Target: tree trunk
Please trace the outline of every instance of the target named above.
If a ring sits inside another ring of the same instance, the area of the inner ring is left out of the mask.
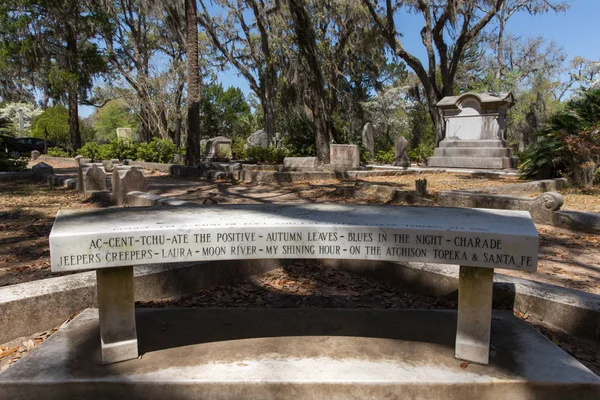
[[[73,151],[77,151],[81,146],[81,138],[79,125],[78,108],[78,95],[76,89],[73,88],[69,90],[68,99],[68,106],[69,125],[71,144]]]
[[[74,82],[69,82],[68,95],[68,112],[70,136],[70,140],[73,151],[77,151],[81,146],[81,138],[79,126],[78,107],[78,86],[76,81]],[[67,70],[72,74],[77,75],[77,38],[76,33],[71,26],[67,24],[66,39],[66,52]]]
[[[274,83],[269,80],[273,77],[267,76],[265,84],[265,95],[263,100],[261,101],[263,109],[264,115],[264,129],[267,134],[269,146],[273,144],[273,140],[275,133],[275,107],[274,103],[275,97]]]
[[[186,161],[186,166],[193,166],[197,165],[201,162],[200,153],[200,82],[198,56],[197,6],[195,0],[185,0],[186,26],[187,73],[188,99],[187,132]]]
[[[309,69],[309,89],[311,93],[312,100],[313,126],[317,156],[322,163],[329,164],[330,160],[330,145],[332,137],[324,107],[323,78],[317,55],[318,51],[316,44],[315,34],[310,17],[308,14],[304,0],[288,0],[288,3],[294,24],[296,39],[304,59],[305,59]]]

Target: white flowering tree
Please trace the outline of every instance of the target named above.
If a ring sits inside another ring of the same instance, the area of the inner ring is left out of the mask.
[[[391,86],[376,94],[373,98],[366,102],[361,103],[365,111],[367,120],[373,125],[375,132],[375,136],[380,138],[384,137],[385,141],[393,144],[396,136],[401,133],[405,137],[409,136],[409,122],[407,112],[411,105],[407,97],[408,88],[403,86]]]
[[[13,102],[4,104],[0,109],[0,117],[9,120],[11,124],[10,130],[19,135],[29,134],[31,130],[33,119],[42,113],[42,110],[38,108],[32,103],[25,103]],[[19,110],[22,110],[23,120],[23,129],[19,130]]]

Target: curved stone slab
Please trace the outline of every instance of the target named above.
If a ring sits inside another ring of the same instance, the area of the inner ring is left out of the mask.
[[[57,216],[50,238],[52,270],[56,272],[159,263],[218,260],[257,259],[350,259],[424,262],[536,271],[539,236],[528,212],[503,210],[308,204],[291,206],[275,205],[234,205],[202,207],[108,209],[78,212],[61,210]]]

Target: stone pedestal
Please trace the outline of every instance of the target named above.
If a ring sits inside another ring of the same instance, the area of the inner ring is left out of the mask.
[[[107,364],[138,358],[138,345],[135,316],[133,282],[133,267],[119,267],[97,271],[97,282],[102,360],[103,364]]]
[[[514,157],[504,138],[504,131],[506,112],[515,103],[511,93],[491,94],[485,94],[467,93],[459,96],[444,97],[437,105],[444,112],[445,126],[445,138],[434,151],[434,156],[428,159],[428,167],[449,167],[483,169],[504,169],[517,167],[518,159]]]
[[[358,145],[332,144],[330,146],[330,162],[331,166],[335,167],[356,168],[360,167],[360,153]]]

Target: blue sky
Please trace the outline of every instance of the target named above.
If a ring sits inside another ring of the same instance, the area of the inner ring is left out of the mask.
[[[507,30],[519,36],[528,37],[542,36],[549,41],[553,41],[564,50],[567,56],[567,62],[577,56],[593,60],[600,60],[600,0],[570,0],[571,8],[565,13],[551,13],[535,16],[531,16],[525,13],[516,14],[508,23]],[[407,50],[421,58],[425,55],[424,49],[421,43],[419,32],[422,26],[422,19],[419,15],[406,15],[398,18],[397,29],[404,34],[403,43]],[[232,69],[219,74],[219,78],[225,88],[232,86],[239,87],[246,95],[250,91],[247,82]],[[93,111],[92,107],[81,106],[80,115],[85,118]]]

